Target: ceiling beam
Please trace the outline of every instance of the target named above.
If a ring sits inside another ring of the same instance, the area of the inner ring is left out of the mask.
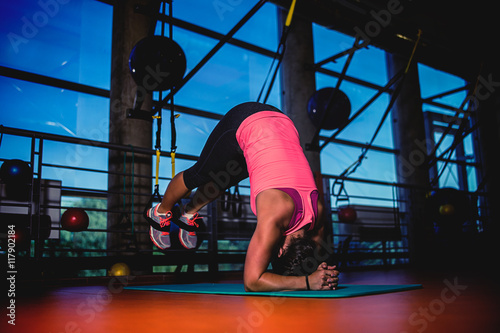
[[[407,0],[309,0],[297,2],[295,14],[318,24],[351,36],[361,36],[371,40],[369,44],[395,54],[410,55],[419,29],[424,33],[416,57],[417,61],[432,67],[461,77],[470,82],[474,81],[482,69],[483,76],[498,71],[497,59],[499,58],[494,42],[499,30],[495,23],[495,3],[481,0],[465,3],[453,1]],[[292,0],[269,0],[273,3],[287,10]]]

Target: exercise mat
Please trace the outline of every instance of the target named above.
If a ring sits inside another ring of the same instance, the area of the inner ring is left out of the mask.
[[[154,291],[183,293],[206,294],[228,295],[249,296],[268,296],[291,297],[314,298],[340,298],[379,294],[404,291],[422,288],[421,284],[393,285],[363,285],[347,284],[339,285],[336,290],[320,291],[285,291],[263,292],[248,292],[244,290],[243,284],[211,283],[202,283],[198,284],[185,284],[163,285],[133,286],[126,287],[125,289],[132,290]]]

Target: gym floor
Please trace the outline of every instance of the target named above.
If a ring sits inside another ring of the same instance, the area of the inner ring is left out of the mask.
[[[464,267],[458,273],[442,272],[425,272],[406,269],[342,272],[341,283],[350,284],[423,284],[422,289],[376,295],[346,298],[328,299],[278,298],[274,297],[186,294],[146,291],[124,290],[123,285],[141,282],[133,279],[113,278],[99,286],[71,286],[44,288],[35,293],[23,295],[15,294],[15,327],[8,324],[9,316],[2,315],[1,332],[93,333],[104,332],[229,332],[382,332],[387,333],[440,332],[500,332],[499,312],[500,308],[498,279],[494,275],[470,270]],[[238,279],[224,282],[242,282]]]

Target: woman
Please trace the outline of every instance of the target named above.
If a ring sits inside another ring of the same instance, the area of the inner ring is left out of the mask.
[[[239,105],[230,110],[221,120],[210,135],[197,162],[190,168],[176,175],[169,184],[161,203],[148,211],[151,238],[155,245],[162,249],[170,248],[169,227],[172,222],[180,226],[179,239],[186,248],[194,248],[197,240],[196,231],[199,224],[198,211],[228,188],[250,176],[251,208],[257,218],[257,225],[247,251],[244,274],[244,283],[246,291],[305,290],[327,290],[337,287],[339,271],[323,262],[310,275],[305,271],[306,261],[314,258],[316,243],[323,235],[323,226],[318,218],[318,193],[311,170],[300,145],[298,133],[290,119],[275,107],[255,102],[247,102]],[[176,203],[197,188],[190,202],[179,212]],[[272,261],[273,272],[268,272],[267,268]]]

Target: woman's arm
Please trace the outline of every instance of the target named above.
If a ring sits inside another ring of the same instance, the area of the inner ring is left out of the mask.
[[[245,263],[244,280],[245,291],[270,291],[293,290],[307,290],[307,285],[305,276],[284,276],[272,273],[267,271],[271,256],[275,239],[273,231],[264,230],[258,226],[250,242],[248,249]],[[338,276],[339,272],[335,270],[335,266],[329,266],[325,263],[321,263],[316,271],[308,276],[309,286],[311,290],[325,290],[334,289],[338,283]]]
[[[268,190],[261,193],[257,196],[257,217],[258,221],[256,229],[252,237],[247,251],[244,274],[244,283],[246,291],[268,291],[291,290],[307,290],[306,280],[304,276],[284,276],[272,273],[267,271],[273,251],[275,251],[278,244],[282,236],[282,226],[290,220],[291,216],[286,198],[281,196],[281,193],[272,190]],[[336,286],[338,271],[335,271],[333,266],[328,267],[325,263],[321,263],[316,271],[308,277],[310,288],[314,290],[331,289]]]
[[[325,221],[324,210],[324,206],[321,199],[317,201],[318,209],[314,230],[312,232],[312,240],[319,244],[323,241],[324,241],[324,227]]]
[[[281,236],[281,229],[270,226],[266,228],[261,224],[258,223],[255,231],[250,241],[246,256],[244,274],[244,282],[245,290],[250,291],[267,291],[290,290],[295,290],[306,289],[306,285],[305,278],[300,279],[297,277],[278,275],[267,271],[271,258],[272,253]]]

